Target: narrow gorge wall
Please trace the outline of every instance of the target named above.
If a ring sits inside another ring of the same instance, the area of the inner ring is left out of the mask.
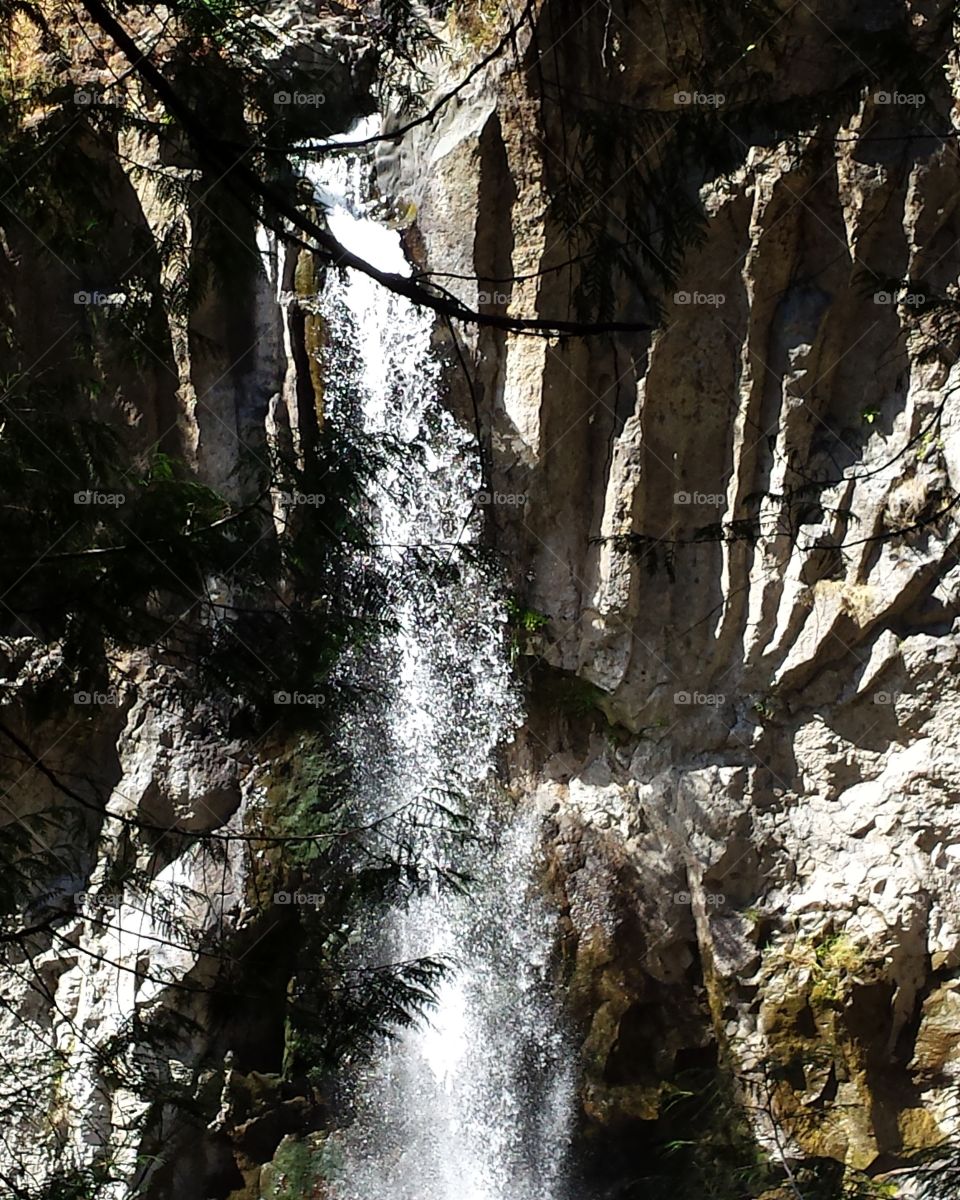
[[[319,1121],[316,1098],[302,1083],[282,1083],[287,991],[300,943],[293,911],[273,904],[269,864],[251,845],[297,788],[298,744],[273,719],[253,733],[222,680],[199,679],[184,643],[119,654],[104,644],[98,688],[77,692],[62,644],[46,645],[7,603],[2,636],[4,847],[23,828],[44,882],[4,939],[1,1028],[5,1044],[0,1190],[5,1196],[198,1197],[259,1194],[260,1170],[287,1133],[311,1131]],[[53,152],[24,162],[30,189],[8,189],[0,226],[0,270],[4,294],[4,400],[21,383],[50,389],[65,420],[101,422],[115,434],[132,483],[156,455],[240,507],[253,504],[275,446],[295,457],[322,423],[323,397],[309,357],[317,345],[317,263],[264,231],[218,174],[194,189],[187,203],[171,184],[169,148],[147,133],[108,136],[93,118],[98,104],[126,103],[153,120],[163,114],[155,96],[144,95],[115,46],[77,30],[74,61],[40,52],[26,22],[6,67],[28,83],[52,77],[69,103]],[[273,18],[285,37],[268,66],[278,80],[293,59],[309,66],[329,89],[330,103],[306,113],[300,136],[328,136],[348,128],[371,107],[369,47],[337,31],[334,22],[293,6]],[[273,701],[292,690],[271,645],[268,653]],[[225,612],[235,597],[214,577],[204,593]],[[25,140],[52,115],[37,107],[17,132]],[[135,32],[157,43],[160,17],[144,14]],[[171,166],[187,186],[202,176],[185,158]],[[293,498],[276,497],[277,531],[290,521]],[[231,1002],[213,984],[226,966]],[[220,108],[214,118],[221,128],[237,115]],[[195,79],[178,81],[197,105]],[[153,555],[160,587],[163,548]],[[111,502],[90,493],[74,503]],[[32,845],[34,815],[44,814]],[[69,479],[72,465],[53,463]]]
[[[545,911],[560,913],[558,958],[579,1075],[572,1151],[574,1200],[681,1194],[715,1171],[718,1196],[760,1144],[777,1162],[868,1172],[906,1197],[952,1196],[952,1146],[960,1135],[960,821],[958,817],[958,592],[960,173],[954,126],[960,97],[952,10],[943,0],[722,3],[534,0],[504,52],[473,71],[501,33],[501,5],[430,6],[445,53],[429,59],[434,98],[457,94],[375,153],[381,199],[415,266],[483,313],[574,317],[585,298],[594,318],[650,327],[559,339],[436,323],[433,335],[452,412],[482,444],[487,539],[511,582],[511,655],[526,696],[526,718],[502,759],[505,790],[546,829]],[[32,1142],[39,1112],[57,1144],[87,1159],[108,1147],[125,1180],[96,1198],[124,1197],[136,1178],[156,1200],[291,1196],[302,1147],[320,1152],[333,1117],[325,1095],[287,1074],[285,1004],[302,952],[291,913],[255,891],[243,839],[276,818],[276,797],[297,791],[300,764],[289,738],[245,732],[226,696],[206,704],[170,704],[171,663],[147,652],[103,665],[103,690],[67,717],[49,699],[63,672],[55,651],[5,629],[2,700],[26,754],[4,791],[13,820],[79,798],[87,824],[59,829],[50,849],[70,862],[54,888],[71,915],[3,980],[3,1029],[33,1031],[20,1060],[46,1067],[10,1076],[8,1158],[49,1167],[49,1142]],[[242,502],[252,490],[245,466],[272,439],[296,453],[323,421],[322,263],[272,240],[223,192],[184,212],[127,162],[159,163],[153,143],[88,139],[78,118],[77,148],[116,213],[115,225],[83,228],[84,271],[77,275],[13,215],[3,223],[0,272],[19,342],[67,393],[86,373],[75,346],[96,344],[97,415],[120,429],[132,458],[153,445],[188,464],[196,479]],[[293,5],[273,14],[331,98],[311,136],[342,131],[372,109],[370,48]],[[223,930],[266,1001],[217,1004],[204,994],[212,963],[169,944],[169,921],[182,916],[204,930]],[[195,267],[230,246],[237,278],[176,313],[155,247],[174,234]],[[128,282],[138,263],[160,357],[89,305]],[[126,834],[124,821],[237,839],[218,863]],[[163,1026],[163,1050],[106,1074],[105,1053],[137,1020]],[[115,882],[118,844],[163,900],[163,916]],[[64,86],[100,89],[124,66],[99,46]],[[148,1114],[131,1081],[141,1071],[162,1093]],[[668,1149],[694,1145],[702,1158],[672,1172]],[[908,1163],[938,1154],[935,1183]],[[536,1191],[540,1157],[522,1177]]]
[[[721,1058],[745,1085],[769,1144],[879,1172],[958,1133],[960,929],[957,716],[957,496],[960,450],[956,401],[959,164],[954,136],[956,53],[946,4],[779,4],[770,16],[777,32],[741,51],[753,77],[766,79],[765,108],[744,122],[737,73],[711,75],[712,14],[698,6],[607,3],[584,7],[546,0],[515,67],[495,64],[431,125],[381,157],[381,183],[415,214],[408,239],[424,268],[479,278],[478,285],[442,280],[488,309],[556,315],[583,281],[553,196],[572,175],[618,239],[643,238],[630,207],[631,173],[669,159],[651,134],[621,179],[600,172],[576,106],[613,112],[645,129],[655,116],[666,143],[689,106],[729,107],[735,160],[719,173],[690,167],[683,183],[705,218],[702,240],[688,249],[656,332],[555,341],[483,332],[470,343],[477,412],[489,455],[489,525],[525,609],[537,616],[519,631],[530,716],[511,754],[512,786],[553,813],[556,888],[568,919],[573,1001],[582,1023],[584,1131],[595,1146],[663,1134],[672,1080]],[[897,68],[913,63],[923,88],[898,87],[863,47],[885,41]],[[802,113],[789,136],[774,136],[778,105]],[[618,317],[638,314],[637,294],[621,286]]]

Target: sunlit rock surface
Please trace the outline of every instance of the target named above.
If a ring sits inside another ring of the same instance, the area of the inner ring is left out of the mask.
[[[896,112],[868,93],[848,120],[819,119],[788,142],[747,144],[734,170],[696,186],[708,219],[705,241],[689,251],[657,332],[559,341],[466,332],[490,473],[489,533],[525,606],[548,619],[523,644],[517,671],[529,688],[528,716],[508,754],[505,776],[516,799],[542,815],[548,835],[547,895],[559,908],[570,1016],[580,1047],[582,1125],[606,1147],[663,1117],[666,1083],[725,1054],[757,1104],[756,1126],[774,1152],[787,1129],[790,1153],[879,1169],[960,1133],[960,883],[957,495],[960,473],[956,324],[939,312],[861,280],[863,265],[878,279],[921,279],[950,296],[960,272],[960,168],[953,143],[896,140]],[[572,282],[560,264],[563,231],[548,211],[551,188],[580,162],[567,152],[556,111],[545,112],[535,55],[548,47],[555,75],[625,104],[670,111],[684,49],[710,32],[616,0],[609,6],[539,5],[537,41],[520,36],[525,72],[491,63],[436,118],[378,153],[380,187],[418,267],[481,279],[441,281],[480,307],[557,315]],[[170,361],[144,374],[145,408],[130,418],[147,442],[165,429],[211,485],[235,487],[236,429],[297,432],[302,400],[293,359],[305,336],[289,314],[300,271],[261,238],[262,267],[250,292],[218,299],[193,325],[199,334],[237,325],[259,334],[255,356],[194,359],[185,330],[172,328]],[[160,712],[144,690],[96,713],[94,732],[62,737],[51,765],[92,775],[97,786],[148,818],[225,829],[259,793],[257,770],[205,714]],[[45,1005],[26,987],[10,995],[69,1058],[65,1095],[25,1097],[25,1106],[47,1106],[78,1143],[106,1136],[136,1105],[98,1076],[57,1017],[58,1005],[95,1040],[109,1037],[135,1005],[156,999],[136,981],[160,953],[109,946],[79,909],[75,936],[119,956],[123,968],[78,969],[77,955],[55,949],[42,965],[54,999]],[[786,52],[773,64],[779,100],[838,85],[842,56],[827,25],[878,30],[906,10],[917,48],[941,63],[930,77],[929,117],[947,120],[956,108],[956,51],[941,42],[945,4],[782,6]],[[237,1100],[247,1076],[230,1065],[194,1081],[215,1138],[182,1146],[158,1193],[189,1200],[214,1177],[252,1198],[278,1174],[256,1158],[256,1117]],[[438,327],[456,413],[471,429],[475,413],[445,330]],[[242,872],[236,871],[202,919],[244,922]],[[461,78],[476,49],[454,33],[453,58],[438,68],[437,93]],[[158,1071],[182,1076],[223,1031],[210,1030]],[[164,867],[172,883],[209,893],[202,867],[186,858]],[[138,195],[145,223],[157,234],[173,217],[147,188]],[[107,865],[96,859],[64,892],[97,891]],[[39,661],[4,672],[22,684],[51,666]],[[132,1167],[140,1147],[121,1143],[119,1159]]]
[[[920,280],[947,294],[958,279],[960,167],[952,144],[918,137],[904,144],[895,107],[869,92],[849,120],[819,119],[790,143],[745,145],[737,169],[699,187],[708,220],[704,243],[689,252],[657,333],[545,342],[481,332],[473,344],[494,492],[524,501],[491,505],[491,523],[525,605],[549,618],[523,662],[531,683],[530,717],[511,758],[515,786],[555,811],[556,888],[568,907],[575,1001],[583,1018],[584,1109],[599,1124],[657,1116],[659,1087],[708,1045],[722,1046],[758,1097],[771,1064],[781,1069],[775,1101],[798,1151],[872,1168],[960,1133],[954,993],[960,964],[957,508],[960,468],[955,327],[942,311],[926,311],[911,291],[891,295],[862,277]],[[555,265],[558,256],[546,198],[549,181],[588,168],[564,153],[556,107],[543,99],[534,46],[524,43],[525,75],[492,66],[441,119],[384,158],[383,179],[417,212],[410,240],[428,267],[509,280]],[[553,77],[582,84],[602,100],[669,110],[687,28],[622,3],[580,18],[568,5],[543,4],[537,38]],[[783,10],[786,56],[779,60],[773,88],[783,98],[838,84],[841,54],[829,28],[892,28],[900,7]],[[929,128],[948,126],[957,82],[943,4],[909,5],[916,50],[934,51],[924,114]],[[555,313],[571,273],[512,282],[453,285],[513,312]],[[604,29],[614,27],[613,70],[602,70]],[[596,200],[620,212],[625,182]]]

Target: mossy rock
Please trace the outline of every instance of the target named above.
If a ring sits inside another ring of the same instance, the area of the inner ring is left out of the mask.
[[[568,1003],[577,1016],[588,1014],[595,1005],[598,991],[607,989],[603,979],[614,959],[614,946],[610,934],[598,927],[582,931],[578,940],[573,968],[567,988]]]
[[[320,354],[326,344],[327,336],[327,324],[322,316],[304,306],[304,346],[307,356],[318,424],[322,425],[324,416],[324,374],[320,361]],[[315,255],[303,249],[298,256],[294,274],[295,293],[300,300],[309,302],[315,299],[321,286],[320,273]]]
[[[920,1027],[916,1040],[914,1052],[914,1068],[923,1074],[936,1077],[960,1059],[960,989],[953,985],[947,985],[934,990],[924,1001]]]
[[[339,1168],[339,1157],[334,1151],[325,1133],[315,1133],[300,1139],[291,1135],[283,1138],[271,1161],[263,1166],[260,1173],[260,1200],[323,1200],[332,1195],[330,1188],[331,1175]]]
[[[607,1062],[619,1035],[621,1020],[629,1002],[625,1000],[620,1003],[604,1002],[596,1011],[587,1036],[582,1048],[583,1075],[588,1079],[599,1079],[603,1077]]]
[[[590,1084],[582,1092],[583,1111],[593,1120],[603,1125],[610,1125],[628,1119],[655,1121],[661,1114],[662,1090],[660,1086],[617,1086],[607,1087],[597,1084]]]

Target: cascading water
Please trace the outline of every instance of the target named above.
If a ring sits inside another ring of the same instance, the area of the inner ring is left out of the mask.
[[[384,570],[409,575],[397,607],[399,632],[378,650],[391,669],[381,708],[362,748],[368,805],[374,815],[395,811],[415,795],[455,792],[473,798],[473,815],[486,838],[469,856],[474,882],[466,896],[435,889],[392,914],[379,941],[380,952],[398,962],[427,957],[455,964],[439,986],[436,1007],[385,1047],[356,1084],[353,1122],[343,1135],[344,1163],[334,1186],[339,1200],[561,1200],[573,1093],[572,1069],[550,975],[555,928],[536,886],[539,822],[531,815],[498,823],[486,796],[495,748],[517,719],[517,704],[503,650],[503,613],[494,573],[462,552],[479,534],[474,499],[480,487],[477,445],[439,403],[439,368],[431,351],[432,319],[356,272],[329,278],[320,299],[331,343],[352,338],[365,431],[409,448],[396,465],[385,468],[376,485],[377,534]],[[364,215],[368,171],[358,159],[343,160],[314,177],[334,232],[342,242],[385,270],[409,273],[398,236]],[[457,564],[440,591],[418,587],[410,555]]]

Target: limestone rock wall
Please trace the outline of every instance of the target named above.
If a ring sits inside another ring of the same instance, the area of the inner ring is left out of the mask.
[[[587,268],[570,258],[570,216],[556,197],[576,193],[579,209],[625,242],[647,227],[634,201],[635,172],[669,163],[676,116],[692,104],[731,108],[722,167],[695,149],[665,184],[703,217],[649,330],[559,341],[469,332],[460,347],[438,327],[450,363],[451,402],[481,433],[489,476],[489,528],[532,627],[517,629],[518,667],[528,686],[528,718],[509,754],[510,782],[520,799],[540,805],[551,832],[549,886],[563,915],[565,975],[581,1035],[583,1143],[612,1150],[663,1125],[671,1086],[687,1072],[728,1064],[774,1154],[834,1160],[880,1173],[960,1132],[960,827],[957,816],[958,516],[957,299],[960,177],[954,134],[957,80],[951,11],[943,0],[770,4],[756,38],[730,16],[735,4],[539,1],[530,27],[431,120],[379,152],[379,177],[419,266],[483,309],[570,317]],[[258,242],[253,226],[238,226],[238,249],[252,264],[246,288],[209,298],[184,326],[172,322],[164,362],[109,364],[133,441],[186,456],[206,483],[235,489],[238,448],[296,428],[314,398],[303,377],[305,322],[276,299],[295,288],[295,264]],[[171,711],[152,698],[159,667],[148,658],[127,666],[134,683],[72,730],[43,724],[32,693],[57,667],[26,643],[9,648],[4,684],[52,771],[116,813],[230,831],[261,792],[257,751],[229,737],[220,712]],[[158,999],[148,977],[161,965],[202,979],[203,962],[160,963],[168,949],[121,944],[102,920],[102,903],[135,904],[111,890],[100,828],[91,820],[83,869],[62,890],[99,895],[38,961],[45,990],[15,980],[4,994],[6,1010],[33,1023],[38,1057],[53,1049],[65,1065],[53,1092],[24,1094],[24,1129],[41,1110],[64,1141],[82,1148],[112,1140],[130,1172],[144,1147],[121,1132],[137,1101],[97,1071],[97,1052],[133,1010],[146,1015]],[[248,1103],[240,1133],[225,1093],[221,1120],[199,1141],[181,1126],[165,1143],[158,1194],[251,1193],[283,1131]],[[3,282],[22,272],[17,308],[39,354],[63,334],[52,368],[69,376],[70,295],[77,288],[13,221],[2,245]],[[184,1006],[183,1052],[150,1067],[214,1111],[231,1074],[246,1078],[249,1062],[198,1071],[200,1059],[273,1036],[253,1013],[234,1039],[229,1020]],[[232,865],[214,881],[188,854],[162,862],[143,844],[133,851],[178,900],[207,898],[191,918],[245,926],[242,870]],[[110,160],[105,179],[125,215],[154,238],[185,218],[192,252],[201,229]],[[480,3],[446,25],[451,54],[437,65],[437,95],[466,74],[500,17]],[[569,119],[578,104],[618,119],[610,163],[629,146],[628,167],[611,179]],[[132,249],[117,231],[104,231],[97,288],[117,285]],[[640,285],[617,276],[616,313],[638,323],[654,315]],[[34,777],[16,792],[23,811],[57,801]],[[778,105],[808,116],[785,133]],[[471,388],[459,374],[457,348],[470,360]],[[294,6],[281,19],[302,31],[304,15]]]
[[[468,342],[479,418],[489,458],[492,538],[509,563],[519,598],[543,627],[523,635],[531,711],[511,758],[515,787],[554,814],[555,888],[569,920],[573,1001],[583,1023],[585,1122],[639,1128],[662,1113],[663,1082],[718,1051],[741,1078],[771,1145],[878,1171],[960,1132],[958,732],[960,407],[956,403],[960,169],[955,146],[956,54],[947,5],[777,5],[767,37],[742,51],[767,72],[767,104],[811,105],[808,122],[780,138],[759,117],[725,171],[689,170],[686,182],[705,219],[703,240],[687,249],[655,331],[556,341],[481,333]],[[426,269],[481,277],[478,285],[444,280],[467,298],[507,310],[566,316],[580,268],[561,264],[568,244],[553,199],[567,172],[578,177],[621,237],[630,237],[627,177],[600,187],[556,96],[618,106],[623,123],[671,114],[702,82],[715,30],[696,5],[608,3],[586,9],[546,0],[512,60],[495,63],[432,123],[381,158],[381,182],[416,215],[409,241]],[[923,62],[923,97],[897,91],[866,49],[888,39]],[[640,315],[638,294],[621,284],[618,315]],[[823,98],[852,83],[848,108]]]
[[[53,908],[72,915],[4,960],[0,1033],[11,1054],[3,1090],[10,1119],[0,1151],[5,1186],[33,1196],[57,1170],[102,1165],[106,1176],[83,1195],[125,1197],[149,1180],[149,1195],[181,1198],[253,1194],[264,1163],[288,1130],[309,1123],[299,1110],[296,1123],[277,1100],[261,1123],[231,1106],[249,1070],[280,1072],[286,956],[282,917],[249,893],[249,863],[242,838],[250,812],[265,803],[264,768],[285,747],[246,737],[231,725],[230,697],[205,694],[173,658],[144,651],[104,664],[102,690],[70,697],[57,649],[18,635],[4,638],[0,671],[5,726],[23,742],[17,754],[5,739],[2,822],[5,836],[29,813],[51,812],[35,852],[52,862],[52,887],[24,917],[25,929]],[[306,322],[297,298],[298,251],[288,252],[215,187],[187,206],[160,190],[150,169],[171,165],[149,137],[124,133],[114,146],[85,127],[83,99],[66,143],[94,178],[107,223],[83,210],[59,216],[96,229],[96,254],[73,243],[59,255],[11,209],[0,221],[0,263],[7,314],[31,372],[59,387],[66,412],[85,370],[104,376],[94,411],[75,414],[109,423],[133,458],[161,451],[186,465],[196,480],[234,499],[250,499],[249,456],[264,458],[268,437],[295,449],[302,423],[321,402],[304,370]],[[322,132],[347,127],[369,106],[368,73],[358,67],[352,43],[331,54],[330,31],[299,5],[274,15],[293,56],[323,72],[332,97]],[[230,951],[269,990],[277,976],[277,1004],[237,1002],[228,1012],[203,990],[219,969],[199,948],[206,935]],[[199,278],[222,253],[226,236],[233,286],[216,279],[185,310],[167,303],[176,270]],[[127,66],[86,46],[77,50],[76,77],[64,83],[94,97]],[[109,324],[90,294],[128,294]],[[129,310],[146,295],[149,301],[149,339]],[[214,835],[209,846],[168,836],[172,828]],[[182,250],[163,265],[156,246],[175,235]]]

